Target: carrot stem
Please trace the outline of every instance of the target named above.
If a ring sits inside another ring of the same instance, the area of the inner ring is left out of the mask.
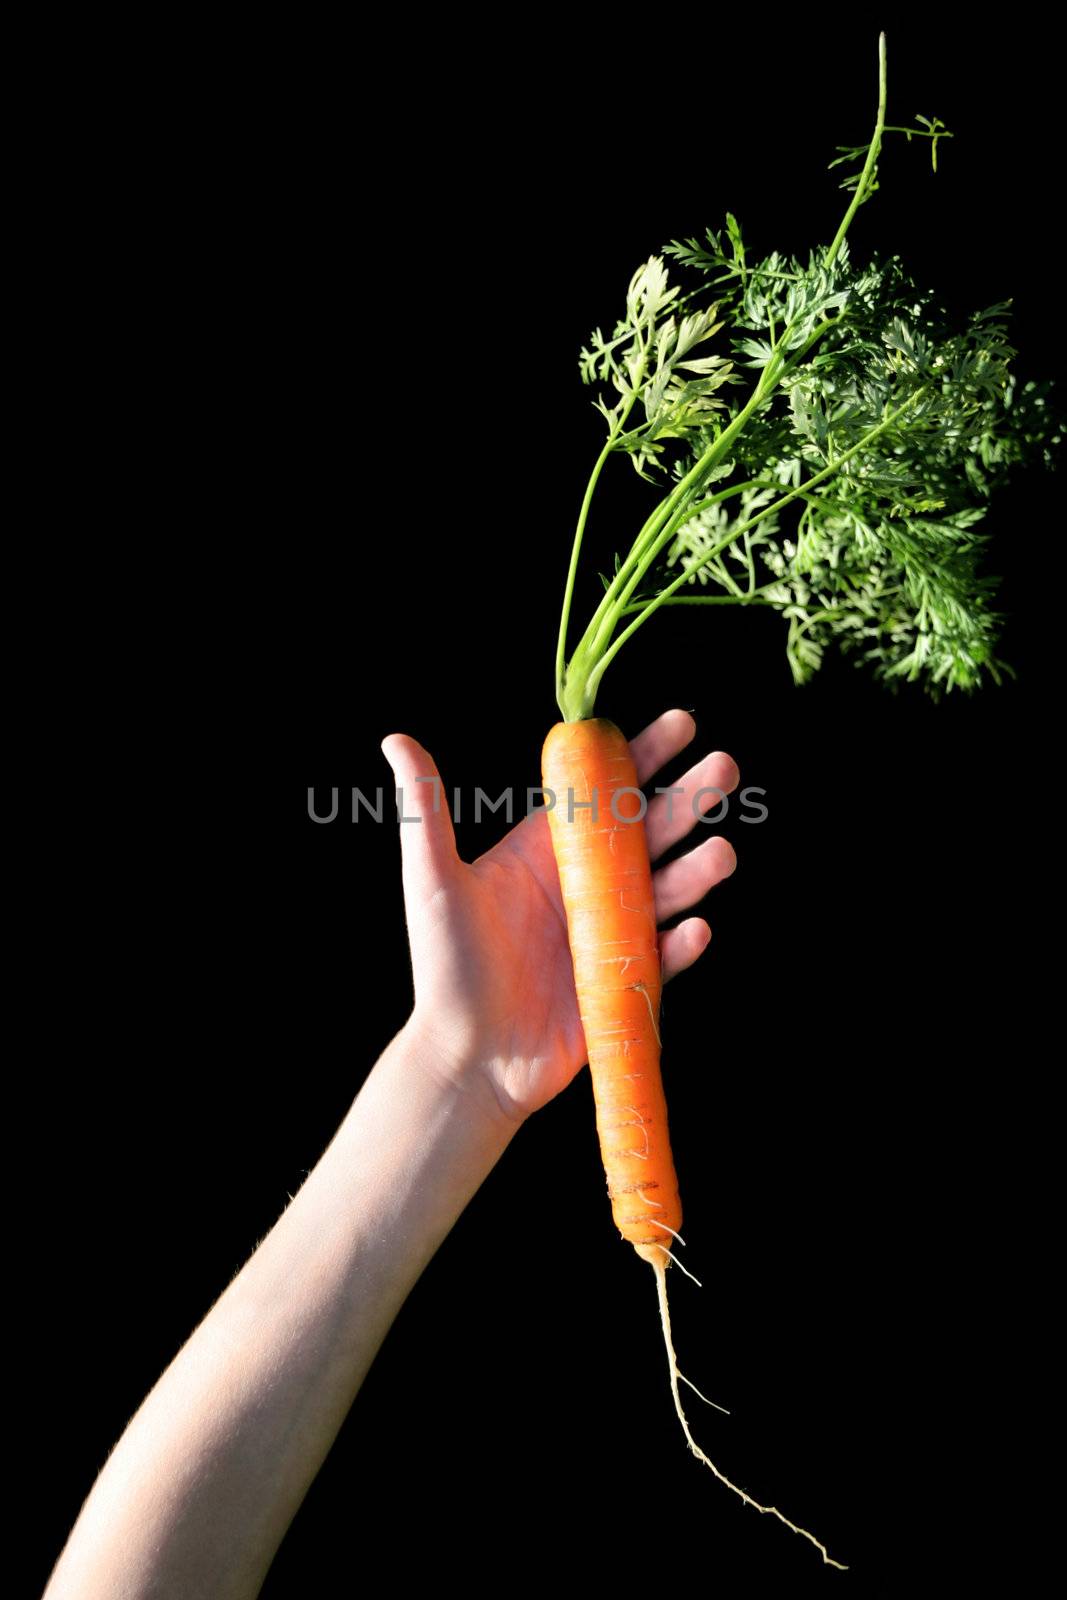
[[[852,201],[842,221],[825,258],[827,267],[833,263],[859,206],[868,196],[869,191],[868,184],[873,185],[877,159],[880,152],[882,134],[884,130],[887,96],[886,35],[882,31],[879,36],[879,99],[875,129],[868,152],[865,165],[856,186]]]
[[[648,602],[613,644],[605,651],[589,674],[589,689],[594,697],[604,672],[621,647],[646,620],[704,565],[764,519],[776,513],[807,490],[838,472],[846,461],[863,449],[895,422],[919,399],[927,392],[924,386],[914,390],[905,401],[833,462],[802,485],[788,492],[771,505],[764,508],[711,549]],[[646,567],[653,557],[651,552],[645,563]]]

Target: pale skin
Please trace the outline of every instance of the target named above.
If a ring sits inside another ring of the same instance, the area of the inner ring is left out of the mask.
[[[329,1146],[287,1209],[167,1368],[121,1436],[90,1493],[47,1586],[45,1600],[189,1600],[253,1600],[396,1315],[418,1277],[526,1118],[567,1087],[586,1061],[554,860],[544,813],[524,819],[475,863],[460,861],[446,802],[434,809],[433,759],[414,739],[393,733],[382,744],[411,822],[400,825],[403,885],[414,985],[412,1014],[373,1067]],[[683,793],[651,799],[645,825],[653,861],[700,825],[692,801],[700,788],[732,793],[740,778],[731,757],[708,754],[678,780]],[[659,920],[689,909],[735,868],[734,850],[716,833],[654,875]],[[672,709],[630,741],[640,782],[646,786],[695,736],[690,714]],[[692,916],[660,936],[662,967],[667,980],[693,965],[708,944],[710,927]],[[719,795],[709,792],[697,803],[700,814],[717,808]]]

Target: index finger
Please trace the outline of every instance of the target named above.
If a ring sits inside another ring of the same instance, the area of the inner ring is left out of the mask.
[[[693,740],[696,730],[695,721],[689,712],[677,708],[666,711],[629,742],[636,769],[638,784],[643,785]]]

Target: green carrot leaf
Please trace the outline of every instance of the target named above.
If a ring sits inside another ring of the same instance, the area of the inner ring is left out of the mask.
[[[632,275],[621,318],[607,338],[598,327],[581,355],[582,380],[605,388],[595,403],[608,424],[608,439],[590,486],[610,453],[627,453],[638,474],[664,491],[621,560],[570,662],[557,662],[558,692],[564,715],[589,715],[602,674],[623,643],[663,605],[754,604],[778,610],[786,626],[786,658],[795,682],[806,684],[834,645],[890,686],[918,682],[933,696],[1002,680],[1012,669],[998,655],[997,579],[988,572],[988,504],[1016,469],[1059,465],[1065,421],[1061,392],[1051,380],[1019,379],[1010,335],[1011,299],[953,319],[933,289],[916,282],[897,253],[854,261],[847,236],[855,211],[877,191],[881,141],[889,132],[930,141],[935,172],[938,140],[953,137],[938,118],[919,117],[909,128],[886,125],[885,35],[879,41],[880,91],[876,133],[867,145],[839,145],[829,168],[853,167],[840,184],[852,197],[833,242],[806,255],[752,251],[731,211],[721,229],[667,243]],[[684,278],[669,279],[666,258]]]

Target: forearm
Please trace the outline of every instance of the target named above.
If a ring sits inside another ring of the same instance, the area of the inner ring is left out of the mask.
[[[337,1433],[373,1359],[412,1285],[517,1130],[491,1100],[455,1089],[443,1075],[411,1022],[384,1051],[326,1152],[280,1220],[190,1338],[132,1419],[92,1490],[46,1590],[46,1600],[148,1597],[250,1597],[256,1595],[278,1545]]]

